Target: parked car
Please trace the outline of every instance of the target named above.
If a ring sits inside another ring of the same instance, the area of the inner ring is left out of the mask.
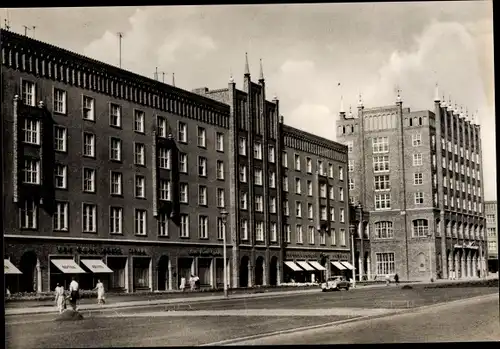
[[[340,290],[342,289],[349,290],[350,286],[350,282],[343,277],[344,276],[332,276],[325,282],[321,284],[322,291],[325,292],[331,290]]]

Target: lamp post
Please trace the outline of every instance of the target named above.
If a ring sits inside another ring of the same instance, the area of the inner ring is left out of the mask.
[[[432,233],[430,230],[427,235],[430,241],[429,242],[429,267],[430,277],[430,281],[433,282],[432,265]]]
[[[223,274],[224,272],[223,280],[224,284],[223,288],[224,292],[224,298],[228,298],[227,276],[227,267],[226,246],[226,225],[228,213],[224,208],[220,212],[223,225]]]
[[[352,255],[353,275],[353,288],[357,287],[356,286],[356,277],[355,264],[356,266],[355,259],[355,252],[354,237],[356,229],[355,225],[351,224],[349,227],[351,241],[352,251]]]

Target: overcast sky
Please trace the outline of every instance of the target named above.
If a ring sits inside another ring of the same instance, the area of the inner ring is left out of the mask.
[[[176,85],[187,90],[205,86],[211,89],[226,87],[232,71],[238,88],[242,88],[245,51],[249,54],[250,69],[254,80],[258,80],[259,58],[263,60],[268,99],[276,94],[279,98],[281,111],[287,124],[335,140],[335,122],[338,116],[340,95],[344,96],[346,110],[351,103],[356,110],[357,96],[361,92],[366,107],[389,105],[395,103],[396,85],[402,89],[403,105],[414,110],[433,109],[434,86],[437,80],[443,95],[472,112],[478,110],[482,129],[485,193],[485,200],[496,200],[495,108],[494,99],[492,1],[447,2],[264,5],[70,8],[17,9],[2,10],[1,23],[8,12],[12,31],[24,33],[23,25],[36,26],[35,38],[118,66],[118,45],[117,32],[122,32],[122,68],[151,77],[156,68],[167,73],[165,81],[171,82],[171,73],[175,72]]]

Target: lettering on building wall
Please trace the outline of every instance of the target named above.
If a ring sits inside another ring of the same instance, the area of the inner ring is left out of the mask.
[[[79,246],[75,248],[66,246],[57,246],[56,248],[58,253],[65,254],[72,254],[74,251],[80,254],[91,255],[122,255],[122,249],[114,247],[99,248],[89,247],[83,247]]]
[[[214,256],[212,257],[218,256],[222,256],[222,254],[219,250],[214,248],[210,249],[208,248],[202,248],[204,249],[196,250],[190,250],[188,251],[188,255],[193,256]]]

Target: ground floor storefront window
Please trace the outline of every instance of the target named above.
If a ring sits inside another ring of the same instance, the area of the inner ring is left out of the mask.
[[[381,275],[394,274],[395,270],[394,253],[376,253],[376,259],[377,275]]]
[[[181,279],[184,278],[187,286],[190,278],[193,273],[194,275],[194,258],[187,257],[183,257],[178,259],[178,277],[177,284],[180,285],[181,283]]]
[[[133,257],[133,287],[134,291],[139,290],[151,289],[150,280],[150,268],[151,258],[147,257]]]
[[[212,275],[211,270],[212,262],[212,258],[198,258],[198,276],[200,280],[200,286],[205,287],[213,286],[212,285]]]
[[[113,272],[108,276],[109,290],[113,291],[128,290],[127,279],[127,265],[128,261],[127,257],[114,257],[108,256],[106,260],[108,266]]]

